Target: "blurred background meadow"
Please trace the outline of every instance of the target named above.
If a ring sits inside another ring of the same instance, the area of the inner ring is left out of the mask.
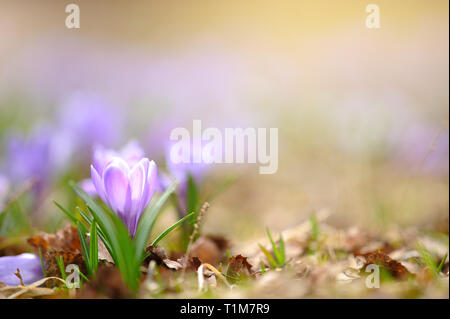
[[[222,189],[213,199],[203,227],[207,233],[224,235],[236,244],[261,238],[267,225],[275,232],[297,225],[316,212],[325,210],[330,213],[329,222],[338,227],[356,226],[376,231],[414,227],[419,229],[448,233],[449,201],[449,66],[448,1],[379,0],[381,29],[369,29],[365,26],[367,1],[357,0],[333,1],[208,1],[202,0],[180,1],[72,1],[80,6],[81,29],[67,29],[65,7],[70,1],[24,1],[0,0],[0,206],[15,213],[4,216],[0,236],[7,238],[26,236],[35,231],[55,231],[66,221],[52,200],[74,208],[76,199],[66,182],[89,178],[92,149],[96,145],[119,149],[131,140],[137,141],[162,172],[166,166],[165,152],[171,130],[179,125],[191,130],[192,120],[201,118],[203,127],[276,127],[279,131],[279,162],[277,174],[259,176],[257,165],[233,164],[209,167],[200,182],[201,198]],[[165,212],[158,226],[162,228],[176,221],[176,214]],[[22,199],[9,205],[17,195]]]

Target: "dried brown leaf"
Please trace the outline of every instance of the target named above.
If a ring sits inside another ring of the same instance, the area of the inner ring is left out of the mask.
[[[54,234],[40,233],[32,237],[27,240],[28,244],[35,248],[37,253],[40,248],[46,265],[47,276],[62,277],[59,266],[56,259],[61,257],[65,266],[72,264],[77,265],[82,273],[86,273],[87,271],[83,256],[81,252],[81,245],[77,228],[71,225],[69,225],[59,230]],[[48,287],[53,287],[60,284],[58,281],[50,280],[46,282]]]
[[[28,244],[35,248],[38,251],[39,247],[44,255],[49,249],[65,251],[74,253],[81,252],[81,244],[80,242],[77,228],[71,225],[69,225],[59,230],[54,234],[40,233],[32,237],[27,240]]]
[[[152,259],[153,260],[159,265],[163,265],[169,269],[177,271],[183,267],[181,263],[177,261],[169,259],[164,249],[160,247],[152,246],[150,246],[145,250],[151,254],[145,259],[147,260],[144,262],[148,265]]]
[[[235,280],[240,280],[248,278],[252,276],[253,276],[254,272],[252,270],[252,265],[248,262],[248,258],[243,256],[239,254],[230,258],[229,259],[229,265],[227,271],[227,275],[230,279],[233,278]]]
[[[362,254],[366,261],[363,267],[364,270],[369,264],[375,264],[384,267],[394,278],[399,279],[403,279],[407,277],[411,274],[401,263],[391,258],[386,254],[380,250],[378,251]]]
[[[204,262],[213,265],[217,265],[220,261],[224,259],[225,255],[225,251],[229,245],[227,240],[222,237],[207,236],[203,236],[198,238],[192,245],[189,251],[189,257],[197,257]]]
[[[114,264],[114,261],[106,247],[102,240],[99,237],[98,242],[98,258],[99,260],[103,260]]]
[[[77,292],[77,298],[80,299],[109,298],[115,299],[118,298],[122,299],[125,298],[130,298],[133,296],[132,294],[123,281],[118,269],[110,264],[104,263],[100,263],[97,274],[91,281],[84,283],[81,290]]]

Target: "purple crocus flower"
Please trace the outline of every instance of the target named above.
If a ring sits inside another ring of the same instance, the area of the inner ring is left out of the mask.
[[[42,269],[41,262],[39,257],[33,254],[28,253],[24,253],[16,256],[8,256],[0,257],[0,281],[7,285],[12,286],[16,286],[21,284],[19,278],[15,274],[19,268],[24,285],[28,285],[41,279],[44,277]]]
[[[120,157],[131,167],[138,163],[141,159],[145,157],[144,152],[140,145],[135,141],[129,141],[120,151],[116,151],[111,149],[107,149],[102,146],[96,146],[93,153],[92,164],[100,176],[102,176],[105,167],[111,162],[114,157]],[[97,192],[95,187],[91,179],[86,179],[80,182],[80,186],[86,193],[92,197],[97,196]]]
[[[91,165],[91,177],[97,193],[104,202],[119,216],[126,226],[131,236],[134,237],[139,219],[142,213],[150,201],[158,185],[157,168],[155,163],[147,158],[142,158],[135,164],[131,165],[126,161],[119,157],[114,157],[108,163],[102,166],[100,171],[93,165]]]
[[[115,157],[119,157],[123,159],[131,167],[138,163],[141,159],[145,157],[145,153],[139,144],[135,141],[130,141],[118,152],[114,150],[104,148],[100,146],[96,147],[94,151],[93,160],[93,165],[96,170],[100,173],[102,173],[107,164]]]

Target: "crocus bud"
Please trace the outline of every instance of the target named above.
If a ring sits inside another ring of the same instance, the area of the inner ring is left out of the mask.
[[[155,163],[147,158],[141,158],[135,165],[130,165],[123,159],[119,157],[113,157],[111,161],[105,165],[101,173],[91,164],[91,177],[97,193],[104,202],[119,216],[126,226],[131,236],[134,237],[139,219],[152,197],[158,184],[157,168]]]
[[[0,281],[7,285],[12,286],[16,286],[21,284],[19,278],[14,274],[17,273],[17,269],[19,269],[24,285],[28,285],[41,279],[44,277],[43,274],[41,262],[39,257],[33,254],[25,253],[20,255],[14,256],[8,256],[0,257]]]

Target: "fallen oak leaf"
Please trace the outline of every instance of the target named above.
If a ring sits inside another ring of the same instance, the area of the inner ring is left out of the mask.
[[[31,237],[27,240],[28,244],[32,246],[37,251],[41,250],[45,264],[47,275],[51,277],[63,277],[56,259],[62,257],[63,264],[66,266],[70,264],[74,264],[78,266],[79,270],[83,273],[87,273],[86,265],[81,250],[81,245],[77,228],[71,225],[68,225],[59,230],[54,234],[45,233],[43,232]],[[53,287],[59,283],[53,280],[47,282],[47,286]]]
[[[226,255],[225,251],[229,246],[228,240],[222,237],[216,236],[202,236],[195,241],[190,248],[189,253],[189,257],[197,257],[202,260],[202,261],[213,265],[217,265],[220,261],[224,259]]]
[[[59,230],[54,234],[49,234],[43,232],[31,237],[27,240],[28,244],[35,248],[37,253],[39,247],[44,255],[47,250],[51,249],[74,252],[81,252],[81,245],[77,228],[71,225],[69,225]]]
[[[82,253],[78,252],[73,253],[71,252],[51,249],[44,254],[43,259],[45,260],[47,276],[62,277],[61,271],[56,258],[62,258],[63,263],[65,268],[69,264],[77,265],[81,273],[87,273],[86,265]],[[55,284],[57,283],[52,281],[48,284]]]
[[[412,274],[399,262],[391,258],[386,254],[380,250],[381,251],[370,252],[362,255],[365,259],[364,265],[361,270],[363,271],[368,265],[373,264],[380,266],[384,268],[389,272],[391,276],[397,279],[404,279]]]
[[[254,273],[252,270],[252,265],[248,262],[248,258],[243,256],[239,254],[240,255],[233,256],[228,260],[229,264],[227,271],[227,276],[230,280],[230,281],[234,282],[246,279],[254,275]]]
[[[234,272],[248,272],[246,273],[251,274],[253,273],[252,269],[252,265],[248,262],[248,258],[243,256],[239,254],[240,255],[232,256],[229,260],[229,270],[233,271]]]
[[[159,265],[163,265],[169,269],[177,271],[178,270],[184,267],[183,266],[180,262],[179,262],[168,258],[166,253],[164,249],[160,247],[154,246],[149,246],[146,250],[149,254],[150,255],[146,258],[146,262],[147,266],[149,264],[151,260],[153,260]]]

